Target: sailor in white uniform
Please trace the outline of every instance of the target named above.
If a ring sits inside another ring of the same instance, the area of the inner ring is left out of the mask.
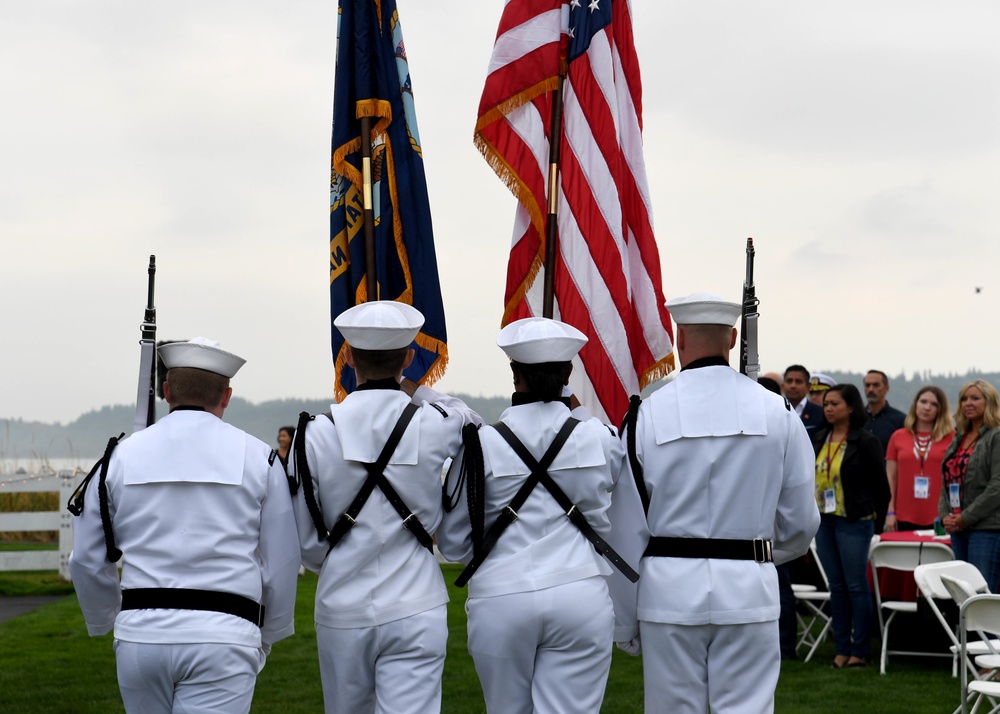
[[[637,490],[625,464],[625,451],[614,430],[595,419],[575,401],[562,396],[571,371],[571,361],[588,339],[571,325],[543,318],[528,318],[506,325],[496,341],[511,359],[515,390],[512,406],[504,411],[498,424],[482,428],[450,470],[445,486],[445,516],[437,540],[444,557],[468,564],[459,584],[468,579],[468,646],[480,678],[489,714],[597,713],[600,709],[610,665],[613,639],[630,639],[635,633],[634,621],[618,629],[606,581],[613,569],[594,547],[607,541],[624,569],[637,562],[644,544],[636,541],[645,524]],[[633,550],[617,552],[618,529],[632,528]],[[546,476],[536,485],[531,462]]]
[[[631,642],[633,651],[642,647],[646,711],[680,714],[771,712],[780,665],[778,635],[779,595],[775,564],[803,555],[819,525],[814,496],[814,456],[802,422],[786,401],[729,367],[728,357],[737,340],[734,326],[742,307],[711,293],[700,293],[666,303],[678,325],[676,345],[682,369],[675,379],[641,403],[634,428],[636,461],[632,466],[648,496],[649,541],[641,562],[637,609],[641,641]]]
[[[159,353],[169,371],[163,393],[172,410],[167,417],[116,445],[113,439],[103,460],[74,496],[74,548],[70,558],[70,571],[89,633],[94,637],[114,630],[118,678],[126,711],[144,714],[180,712],[249,712],[257,675],[273,643],[292,634],[299,553],[287,482],[274,452],[265,443],[222,421],[232,393],[228,381],[245,362],[210,340],[200,339],[160,346]],[[120,584],[115,562],[123,554]]]
[[[441,474],[447,460],[459,450],[463,426],[482,421],[462,402],[401,377],[415,354],[410,346],[423,323],[423,315],[408,304],[378,300],[352,307],[334,321],[348,344],[347,361],[356,371],[358,388],[325,415],[300,417],[288,469],[299,486],[294,503],[304,565],[320,574],[314,611],[326,713],[354,714],[373,712],[427,714],[440,711],[442,674],[447,642],[447,591],[439,565],[433,553],[431,537],[441,520]]]

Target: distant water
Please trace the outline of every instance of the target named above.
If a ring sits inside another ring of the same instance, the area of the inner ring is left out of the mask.
[[[0,458],[0,481],[7,481],[12,480],[16,477],[45,475],[54,473],[71,472],[75,469],[88,471],[100,457],[84,458],[76,458],[55,458],[47,459],[25,458]]]

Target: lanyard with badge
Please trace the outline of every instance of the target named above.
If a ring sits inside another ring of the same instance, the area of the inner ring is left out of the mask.
[[[831,449],[832,443],[832,434],[827,438],[826,457],[826,473],[832,484],[832,466],[845,440],[837,441],[835,449]],[[835,513],[837,509],[836,496],[835,488],[831,487],[824,490],[824,513]]]
[[[961,510],[961,483],[964,478],[972,452],[978,439],[978,432],[969,443],[963,447],[961,442],[956,452],[951,467],[956,478],[948,483],[949,503],[954,513],[959,513]]]
[[[914,448],[914,455],[916,458],[919,466],[919,470],[914,480],[914,499],[929,499],[929,487],[930,479],[925,473],[925,465],[927,457],[931,448],[932,440],[932,435],[928,434],[923,437],[914,432],[913,436]]]

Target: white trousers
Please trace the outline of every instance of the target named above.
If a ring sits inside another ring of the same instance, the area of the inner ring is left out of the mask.
[[[774,711],[774,693],[780,669],[780,655],[777,620],[767,622],[736,625],[709,625],[689,626],[640,621],[646,712],[669,714],[739,714],[766,714]]]
[[[211,643],[179,644],[154,644],[115,640],[118,681],[125,709],[130,714],[246,714],[250,710],[257,674],[263,668],[265,657],[261,649],[245,646]]]
[[[432,714],[441,709],[441,684],[448,634],[446,605],[441,605],[430,610],[376,627],[340,629],[316,625],[317,640],[325,710],[327,714]]]
[[[604,578],[598,576],[552,588],[485,598],[470,598],[467,602],[469,649],[482,685],[488,714],[583,714],[600,712],[610,666],[614,623],[613,609]]]

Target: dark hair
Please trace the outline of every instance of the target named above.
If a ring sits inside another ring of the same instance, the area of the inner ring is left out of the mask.
[[[190,367],[176,367],[168,370],[166,382],[170,386],[171,399],[173,406],[198,406],[206,408],[214,408],[220,404],[224,395],[230,384],[229,378],[209,371]]]
[[[290,439],[294,438],[295,432],[295,426],[283,426],[277,431],[286,433]]]
[[[387,350],[368,350],[356,348],[352,346],[351,351],[355,365],[357,371],[363,372],[367,378],[375,379],[393,377],[399,374],[402,370],[404,362],[408,353],[409,347]]]
[[[880,376],[884,386],[889,387],[889,381],[887,375],[883,372],[879,370],[869,370],[866,374],[866,376],[872,374],[876,374]]]
[[[804,373],[806,382],[810,382],[809,381],[811,377],[809,370],[802,365],[794,364],[788,367],[787,367],[783,375],[783,378],[787,378],[789,372],[797,372]]]
[[[837,392],[839,393],[850,410],[849,427],[852,430],[862,428],[867,423],[868,417],[865,408],[865,403],[857,387],[852,384],[837,384],[829,389],[826,393]]]
[[[573,367],[570,362],[551,362],[535,364],[528,364],[512,361],[512,367],[517,371],[527,384],[530,393],[546,401],[553,401],[559,398]]]
[[[757,381],[759,385],[772,392],[776,394],[780,394],[780,385],[774,380],[770,378],[766,377],[759,377]]]

